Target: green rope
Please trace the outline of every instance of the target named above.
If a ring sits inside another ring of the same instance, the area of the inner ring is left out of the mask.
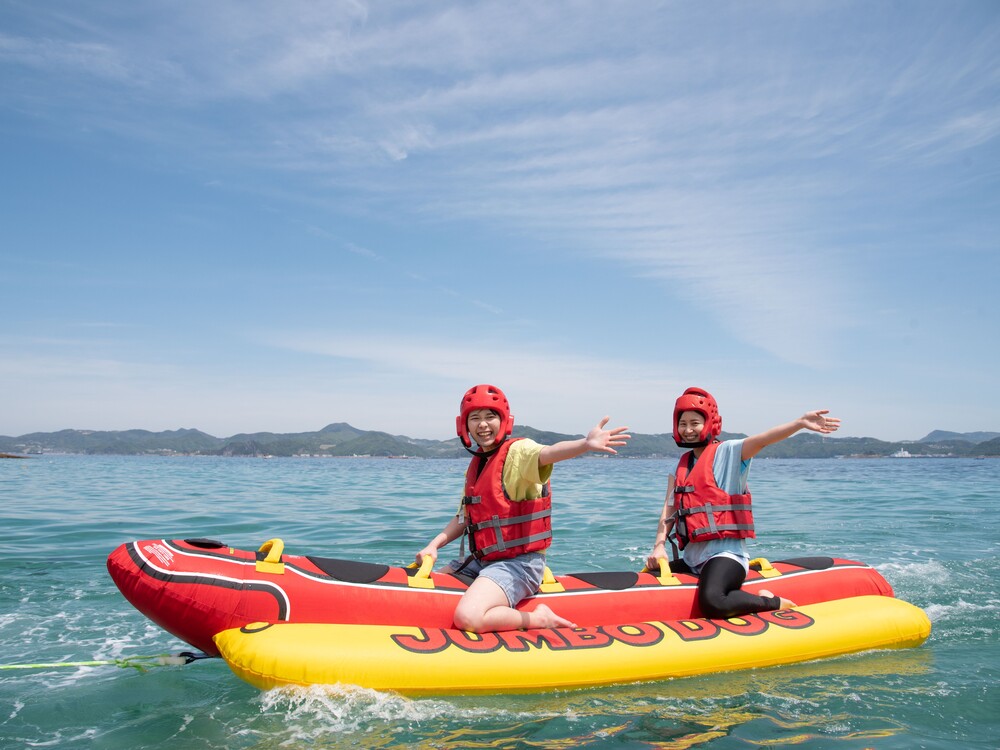
[[[121,668],[132,668],[142,671],[154,666],[182,666],[201,659],[213,658],[206,654],[197,654],[190,652],[182,652],[175,655],[167,654],[148,656],[138,656],[115,659],[66,662],[0,665],[0,670],[29,669],[44,669],[68,667],[82,667],[115,666]]]

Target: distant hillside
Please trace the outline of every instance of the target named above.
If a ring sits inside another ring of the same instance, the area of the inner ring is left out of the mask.
[[[137,454],[162,452],[188,454],[200,453],[211,450],[219,445],[219,439],[194,429],[183,429],[156,433],[144,430],[112,431],[69,430],[50,433],[32,433],[13,438],[0,436],[0,450],[12,452],[31,453],[50,452],[104,454]]]
[[[1000,436],[991,440],[978,444],[977,447],[978,454],[982,456],[995,457],[1000,457]]]
[[[50,433],[33,433],[16,437],[0,436],[0,453],[19,454],[65,453],[131,455],[278,456],[359,456],[437,458],[461,458],[468,455],[457,438],[442,441],[418,439],[376,431],[361,430],[346,423],[332,423],[315,432],[291,433],[243,433],[224,438],[217,438],[195,429],[154,432],[143,430],[111,431],[67,430]],[[760,454],[760,458],[821,458],[844,457],[879,458],[893,455],[978,457],[1000,456],[1000,433],[971,433],[954,439],[955,434],[936,430],[920,441],[892,443],[870,438],[833,438],[805,432],[767,448]],[[624,458],[675,457],[681,453],[670,434],[633,434],[632,441],[618,453]],[[581,437],[517,426],[513,435],[528,437],[547,444]],[[744,437],[740,434],[723,433],[722,439]],[[966,436],[995,436],[978,442]]]
[[[961,433],[938,430],[934,430],[926,436],[918,441],[922,443],[931,442],[956,441],[954,440],[976,443],[980,443],[992,440],[1000,437],[1000,433],[994,432],[975,432]]]
[[[81,430],[65,430],[53,433],[33,433],[13,438],[0,435],[0,451],[25,454],[56,453],[131,455],[157,454],[166,455],[273,456],[399,456],[432,458],[453,457],[464,454],[457,438],[451,441],[420,440],[357,429],[345,423],[334,423],[317,432],[295,433],[243,433],[224,438],[218,438],[196,430],[165,431],[156,433],[140,430],[110,432]]]

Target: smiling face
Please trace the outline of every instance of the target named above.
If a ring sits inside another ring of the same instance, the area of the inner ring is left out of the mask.
[[[487,450],[496,447],[501,427],[501,416],[493,410],[484,408],[471,411],[467,419],[467,428],[469,433],[482,450]]]
[[[702,431],[705,425],[705,418],[700,412],[692,411],[684,411],[679,417],[677,426],[680,437],[686,443],[692,443],[699,442]]]

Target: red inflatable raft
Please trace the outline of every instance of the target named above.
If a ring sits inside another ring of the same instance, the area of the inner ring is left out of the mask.
[[[307,555],[284,554],[282,540],[269,540],[257,551],[236,549],[208,539],[167,540],[156,539],[122,543],[108,558],[109,573],[127,600],[147,617],[178,638],[211,655],[220,653],[212,637],[223,631],[257,622],[405,625],[426,628],[450,628],[455,607],[470,580],[459,575]],[[664,570],[659,575],[646,572],[591,572],[547,577],[540,592],[521,603],[518,609],[530,610],[542,602],[584,628],[614,622],[638,622],[701,617],[696,598],[697,578]],[[876,571],[864,563],[829,557],[810,557],[773,562],[756,560],[743,588],[752,592],[765,589],[803,605],[867,595],[894,596],[889,583]]]

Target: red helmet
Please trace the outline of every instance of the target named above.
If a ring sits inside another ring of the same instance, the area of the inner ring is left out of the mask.
[[[467,424],[468,416],[477,409],[489,409],[499,414],[501,419],[500,433],[498,439],[498,444],[511,435],[513,424],[508,401],[503,392],[495,386],[487,384],[480,384],[469,389],[462,398],[460,405],[460,414],[456,419],[456,429],[459,437],[466,448],[471,448]]]
[[[673,434],[676,444],[680,447],[696,447],[706,445],[721,433],[722,421],[717,404],[713,396],[703,389],[695,387],[689,387],[675,402],[673,418]],[[681,414],[686,411],[694,411],[699,413],[704,417],[705,423],[697,442],[691,443],[682,441],[678,429],[678,425]]]

